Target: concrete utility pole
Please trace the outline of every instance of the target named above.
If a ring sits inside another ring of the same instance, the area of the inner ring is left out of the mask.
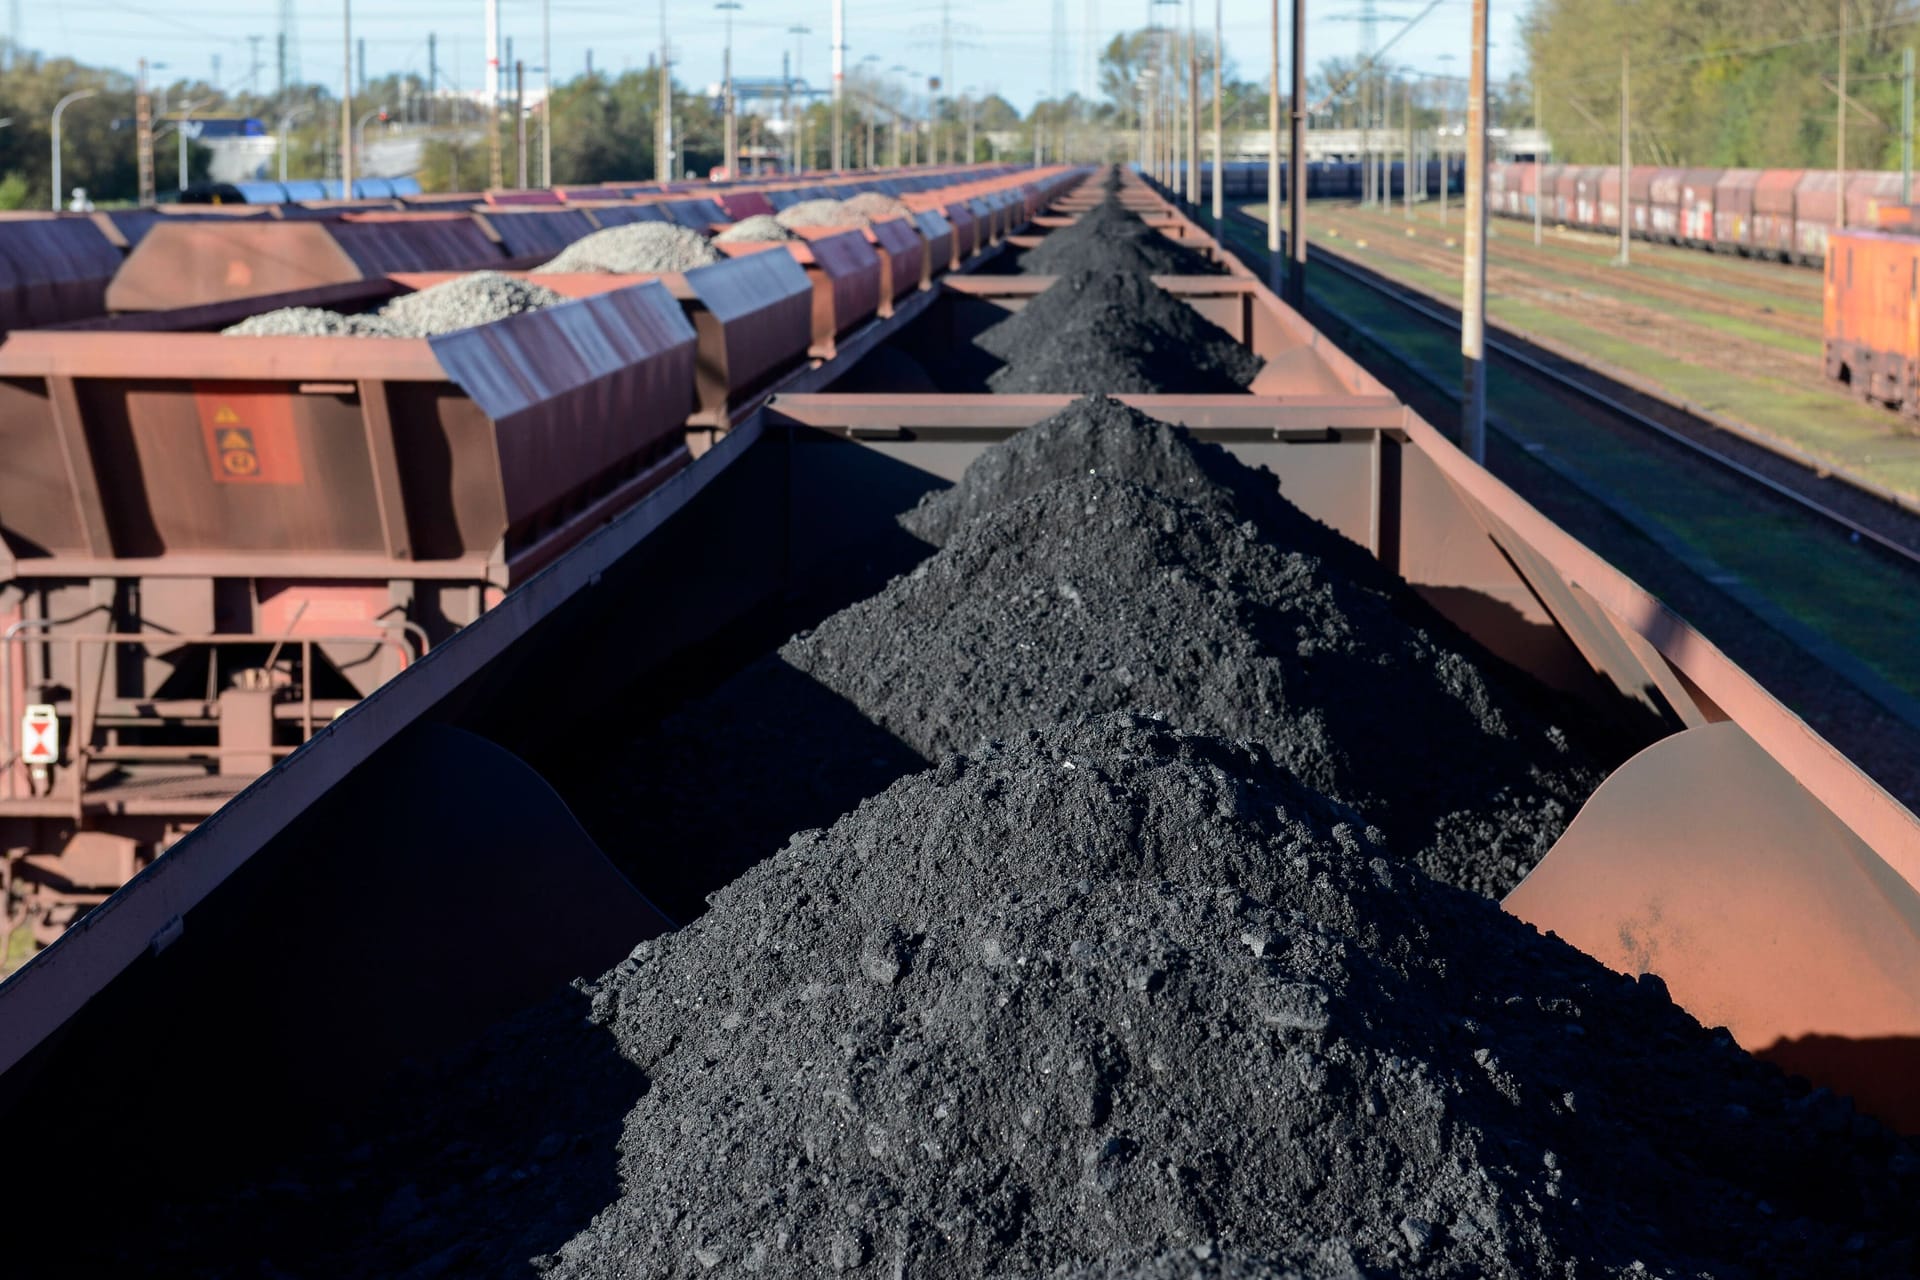
[[[154,170],[152,120],[152,105],[148,82],[148,60],[142,57],[139,61],[136,107],[137,186],[139,203],[143,206],[153,206],[157,201]]]
[[[1188,199],[1197,207],[1202,197],[1200,182],[1200,141],[1199,52],[1195,19],[1196,0],[1188,0],[1188,122]]]
[[[1630,168],[1629,99],[1630,67],[1628,46],[1623,42],[1621,57],[1621,103],[1620,107],[1618,220],[1619,224],[1619,266],[1630,265]]]
[[[724,131],[723,162],[729,180],[738,178],[738,152],[735,98],[731,67],[731,36],[732,14],[743,7],[738,0],[719,0],[714,7],[725,14],[725,39],[723,53],[723,85],[722,94]]]
[[[1186,167],[1187,120],[1191,113],[1185,100],[1185,84],[1183,44],[1178,21],[1179,13],[1176,7],[1169,31],[1170,51],[1168,86],[1171,111],[1171,163],[1170,184],[1179,198],[1190,198],[1186,187]]]
[[[804,97],[798,113],[789,112],[787,117],[790,123],[791,171],[796,173],[804,170],[805,150],[803,141],[805,104]],[[802,38],[812,32],[810,28],[803,25],[795,25],[788,28],[788,33],[795,36],[795,46],[793,54],[793,80],[803,82],[802,61]],[[894,124],[894,132],[899,131],[897,118]],[[897,156],[897,138],[895,147]]]
[[[427,108],[427,123],[431,126],[437,122],[437,33],[429,32],[428,40],[429,86]]]
[[[1542,244],[1542,213],[1544,202],[1543,186],[1545,165],[1541,154],[1536,152],[1533,162],[1535,192],[1533,199],[1533,241],[1536,247]],[[1537,80],[1531,86],[1534,108],[1534,124],[1536,136],[1545,138],[1542,122],[1541,103]]]
[[[1466,220],[1464,282],[1462,308],[1463,401],[1461,419],[1461,447],[1474,462],[1485,463],[1486,397],[1485,332],[1487,210],[1485,200],[1487,127],[1488,0],[1473,0],[1471,62],[1466,147]]]
[[[516,60],[513,67],[514,78],[513,109],[517,162],[516,171],[516,188],[524,191],[528,185],[528,142],[524,96],[524,61]]]
[[[53,109],[51,123],[51,149],[52,210],[57,213],[61,210],[63,198],[61,118],[66,108],[75,102],[96,96],[96,90],[80,90],[68,94],[59,100]]]
[[[1270,264],[1269,275],[1281,248],[1279,211],[1281,198],[1280,175],[1279,75],[1280,71],[1279,0],[1270,0],[1270,80],[1268,112],[1269,146],[1267,196],[1267,243]],[[1299,154],[1297,150],[1291,155],[1294,167],[1289,174],[1290,184],[1297,187],[1301,178],[1298,169]],[[1295,59],[1299,58],[1299,30],[1296,24],[1295,37]],[[1293,110],[1299,110],[1297,90]],[[1295,0],[1297,9],[1302,0]]]
[[[1290,261],[1286,279],[1287,301],[1297,311],[1304,311],[1307,256],[1305,213],[1308,175],[1306,148],[1307,115],[1306,24],[1306,0],[1294,0],[1292,21],[1293,25],[1290,133],[1289,236]],[[1277,60],[1277,1],[1275,22],[1276,64]]]
[[[187,127],[191,117],[191,111],[197,103],[189,102],[182,107],[180,117],[175,123],[177,143],[177,189],[184,192],[188,188],[189,148],[189,135]]]
[[[1362,75],[1359,100],[1361,191],[1363,208],[1375,203],[1375,173],[1372,132],[1373,113],[1372,98],[1375,89],[1369,77]]]
[[[542,0],[542,83],[543,93],[541,109],[541,164],[542,186],[551,188],[553,184],[552,163],[552,77],[551,73],[552,57],[550,34],[550,0]]]
[[[352,103],[353,43],[351,29],[351,0],[343,0],[343,66],[340,151],[342,184],[340,198],[351,199],[353,192],[353,130]]]
[[[659,94],[656,149],[656,180],[664,185],[671,180],[673,161],[672,96],[666,0],[660,0],[660,27]]]
[[[1910,46],[1903,49],[1902,70],[1902,143],[1901,147],[1902,203],[1910,205],[1912,200],[1914,113],[1914,81],[1915,59],[1914,49]]]
[[[1837,201],[1836,226],[1843,229],[1846,225],[1847,210],[1846,203],[1847,168],[1846,161],[1847,72],[1848,25],[1850,7],[1847,0],[1839,0],[1840,18],[1838,49],[1837,143],[1836,174],[1838,190]]]
[[[1410,221],[1413,217],[1414,170],[1413,90],[1412,79],[1403,82],[1403,109],[1404,127],[1403,152],[1403,197],[1405,218]]]
[[[489,188],[496,189],[503,185],[503,168],[498,118],[500,95],[499,20],[499,0],[483,0],[485,23],[484,31],[486,64],[484,107],[489,141],[490,166],[489,171]]]
[[[1222,0],[1215,0],[1214,46],[1212,58],[1213,80],[1213,183],[1211,195],[1211,209],[1217,236],[1223,219],[1224,161],[1222,113],[1223,93],[1223,81]]]
[[[838,173],[843,167],[844,105],[845,0],[833,0],[832,21],[832,150],[829,168]]]

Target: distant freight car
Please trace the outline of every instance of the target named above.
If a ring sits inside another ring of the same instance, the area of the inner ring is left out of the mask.
[[[1916,227],[1904,199],[1898,174],[1874,171],[1840,174],[1825,170],[1771,170],[1634,166],[1630,171],[1624,203],[1631,235],[1642,239],[1817,266],[1825,259],[1829,234],[1839,227]],[[1502,162],[1489,165],[1490,212],[1531,219],[1537,201],[1544,219],[1585,230],[1617,232],[1622,216],[1622,193],[1618,166],[1537,165],[1530,162]]]
[[[1853,390],[1859,397],[1896,408],[1909,417],[1920,416],[1920,397],[1916,397],[1916,379],[1920,374],[1920,237],[1882,231],[1849,229],[1832,231],[1825,267],[1824,312],[1824,361],[1826,376]]]

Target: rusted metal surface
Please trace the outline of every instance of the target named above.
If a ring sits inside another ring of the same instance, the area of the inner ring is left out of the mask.
[[[485,193],[485,203],[489,205],[508,206],[553,206],[561,203],[561,197],[557,191],[536,189],[532,190],[490,190]]]
[[[705,234],[717,226],[730,220],[726,213],[716,201],[706,198],[661,201],[655,205],[670,221]]]
[[[1920,1128],[1920,894],[1733,721],[1700,724],[1655,744],[1612,774],[1544,861],[1504,902],[1507,909],[1626,973],[1659,973],[1677,999],[1705,1024],[1727,1027],[1741,1044],[1844,1089],[1865,1109],[1912,1133]]]
[[[1754,195],[1763,170],[1733,168],[1723,171],[1715,186],[1713,238],[1717,246],[1745,250],[1752,247],[1754,230]]]
[[[715,245],[730,257],[738,259],[771,252],[785,252],[803,267],[813,287],[811,318],[812,340],[809,354],[826,360],[835,357],[838,337],[879,311],[881,298],[881,259],[862,231],[829,232],[782,243],[724,243]]]
[[[880,294],[883,314],[891,314],[894,302],[919,288],[927,273],[927,243],[917,228],[904,220],[894,219],[876,223],[867,229],[867,237],[877,250],[881,265]]]
[[[518,262],[549,259],[574,242],[599,229],[592,214],[587,210],[570,208],[554,210],[497,210],[481,216],[479,221],[497,235],[504,257]]]
[[[1796,214],[1796,191],[1806,172],[1799,170],[1767,170],[1755,184],[1753,198],[1753,249],[1767,256],[1790,258],[1794,248],[1794,222]]]
[[[772,216],[776,211],[766,194],[760,191],[733,191],[721,195],[718,200],[729,221],[739,221],[752,216]]]
[[[103,313],[108,283],[121,266],[122,255],[93,220],[76,217],[49,217],[41,219],[7,221],[0,237],[0,334],[19,327],[49,325]]]
[[[926,257],[927,273],[923,278],[929,281],[935,276],[944,274],[956,265],[957,238],[954,225],[937,210],[925,210],[913,214],[915,224],[927,244]]]
[[[813,285],[804,269],[788,253],[756,253],[728,259],[683,273],[623,274],[601,273],[515,273],[572,298],[592,297],[644,281],[657,281],[676,300],[696,334],[696,406],[688,420],[689,425],[725,429],[778,377],[805,357],[812,339]],[[454,277],[442,274],[395,275],[394,282],[415,290],[431,287]]]
[[[617,202],[625,199],[621,192],[608,186],[563,186],[554,189],[563,203],[572,204],[587,202]]]
[[[666,215],[657,205],[643,204],[626,204],[622,205],[593,205],[587,207],[587,211],[600,228],[643,222],[669,221]]]
[[[648,284],[436,339],[229,338],[217,334],[26,330],[0,349],[0,435],[25,467],[0,469],[0,511],[19,554],[15,574],[72,575],[64,561],[81,555],[96,573],[102,565],[187,553],[208,561],[234,556],[236,577],[258,574],[258,558],[370,557],[373,562],[455,561],[466,576],[486,579],[496,546],[532,536],[541,510],[654,447],[678,430],[692,406],[694,332],[659,284]],[[378,447],[397,419],[414,425],[395,446],[394,471],[383,476]],[[224,449],[223,428],[246,448]],[[408,498],[430,505],[408,515]]]
[[[108,309],[119,312],[168,310],[234,299],[274,295],[384,276],[397,271],[464,270],[515,265],[468,214],[425,213],[312,221],[266,221],[225,224],[200,222],[162,223],[149,230],[114,277],[105,294]]]

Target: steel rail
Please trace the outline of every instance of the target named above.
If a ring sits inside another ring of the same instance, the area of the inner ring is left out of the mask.
[[[1803,509],[1912,566],[1920,568],[1920,551],[1854,520],[1791,485],[1783,483],[1638,410],[1611,395],[1512,347],[1498,338],[1489,337],[1489,350],[1557,387],[1589,401],[1640,428],[1653,433]],[[1458,331],[1460,321],[1419,294],[1318,246],[1309,249],[1317,262],[1434,323]],[[1443,391],[1437,378],[1409,363],[1414,372]]]

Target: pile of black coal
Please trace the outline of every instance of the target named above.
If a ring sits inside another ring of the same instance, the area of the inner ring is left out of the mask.
[[[1286,502],[1271,475],[1109,398],[1092,397],[982,453],[958,484],[907,513],[902,523],[940,551],[872,597],[838,613],[638,737],[593,788],[588,823],[617,861],[645,877],[650,895],[678,920],[698,914],[704,894],[775,850],[794,829],[829,823],[890,781],[980,742],[1094,712],[1130,709],[1265,743],[1311,784],[1357,809],[1388,834],[1389,846],[1443,881],[1499,897],[1542,856],[1602,777],[1612,751],[1555,727],[1561,711],[1531,681],[1481,652],[1362,550]]]
[[[592,1014],[646,1078],[621,1140],[620,1199],[540,1267],[552,1277],[1205,1275],[1582,1276],[1808,1276],[1909,1274],[1920,1220],[1920,1163],[1911,1149],[1837,1100],[1796,1087],[1672,1005],[1658,980],[1624,978],[1471,895],[1383,856],[1344,814],[1258,750],[1122,714],[1031,733],[902,781],[825,831],[808,832],[722,893],[694,926],[644,945],[589,990]]]
[[[974,342],[1006,364],[987,379],[996,393],[1153,393],[1228,394],[1246,391],[1265,361],[1139,272],[1085,271],[1062,277],[1020,311],[983,332]]]
[[[1178,243],[1146,224],[1144,220],[1110,197],[1091,209],[1072,224],[1047,233],[1038,245],[1021,253],[1017,268],[1024,274],[1058,276],[1090,271],[1123,272],[1162,275],[1217,275],[1221,268],[1201,254]]]

